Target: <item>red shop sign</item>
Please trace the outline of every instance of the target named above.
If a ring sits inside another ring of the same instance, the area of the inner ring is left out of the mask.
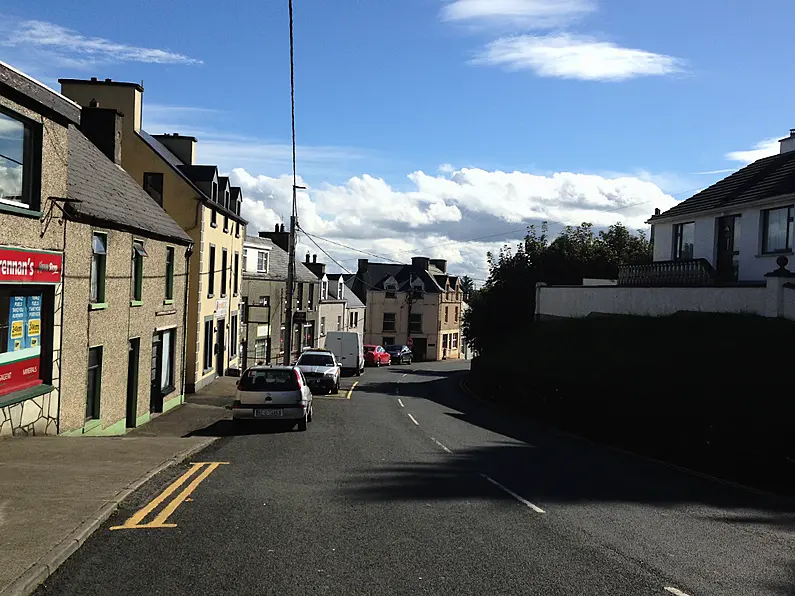
[[[62,270],[62,254],[57,252],[37,251],[4,247],[0,247],[0,282],[57,283],[61,282]]]
[[[21,360],[7,364],[0,364],[0,395],[4,395],[13,391],[24,389],[43,383],[39,377],[40,359],[38,355],[34,357]]]

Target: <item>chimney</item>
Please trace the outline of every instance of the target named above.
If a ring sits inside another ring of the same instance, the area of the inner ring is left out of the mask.
[[[81,111],[81,119],[80,130],[98,149],[117,165],[121,165],[123,115],[115,109],[98,107],[98,102],[94,99],[89,103],[97,105],[93,107],[84,107]]]
[[[321,263],[313,262],[308,262],[304,265],[319,279],[320,279],[325,275],[326,265]]]
[[[308,264],[310,263],[310,254],[311,253],[307,252],[305,258],[305,263]]]
[[[277,233],[279,232],[279,224],[277,223],[274,228],[274,232]]]
[[[779,140],[780,146],[780,152],[781,154],[790,152],[795,150],[795,129],[790,129],[790,136]]]
[[[657,216],[661,214],[661,210],[659,208],[655,208],[654,213],[655,216]]]
[[[446,273],[446,269],[447,261],[444,259],[430,259],[430,265],[432,265],[444,273]]]
[[[426,257],[412,257],[412,268],[420,270],[428,270],[430,263],[430,259]]]
[[[197,141],[196,137],[181,135],[177,133],[170,134],[152,135],[164,145],[179,159],[186,165],[195,165],[195,149]]]
[[[131,133],[141,130],[143,87],[137,83],[114,81],[110,79],[101,80],[95,77],[88,79],[59,79],[62,94],[84,107],[88,107],[92,99],[97,101],[100,106],[117,110],[126,116],[123,121],[124,138],[132,140]]]
[[[284,226],[279,226],[277,223],[273,232],[259,231],[259,237],[270,239],[272,242],[284,251],[289,251],[289,233],[284,231]]]
[[[312,261],[313,263],[317,263],[317,254],[314,254],[312,257]]]

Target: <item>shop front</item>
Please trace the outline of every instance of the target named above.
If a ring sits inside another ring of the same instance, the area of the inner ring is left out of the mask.
[[[63,255],[59,252],[23,249],[15,247],[0,246],[0,435],[31,435],[58,434],[58,390],[53,382],[54,356],[60,352],[55,344],[56,328],[60,329],[60,321],[55,321],[56,297],[60,300]]]

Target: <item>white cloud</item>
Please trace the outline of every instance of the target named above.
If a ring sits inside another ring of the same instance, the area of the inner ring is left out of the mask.
[[[38,59],[47,59],[61,67],[84,68],[98,63],[113,62],[135,62],[165,64],[202,64],[201,60],[195,59],[183,54],[163,49],[143,47],[114,42],[105,38],[84,36],[73,30],[59,25],[43,21],[33,20],[16,21],[5,19],[5,23],[0,30],[2,38],[0,45],[11,48],[22,48],[28,51],[41,51],[45,54]]]
[[[775,138],[771,138],[759,142],[750,150],[733,151],[726,154],[726,159],[743,163],[748,164],[763,158],[778,154],[780,150],[779,141]]]
[[[591,0],[456,0],[442,7],[442,19],[448,21],[485,21],[499,24],[503,22],[521,26],[527,29],[548,29],[566,24],[596,9],[595,3]]]
[[[510,70],[531,70],[540,76],[597,81],[621,81],[638,76],[659,76],[682,71],[682,62],[676,58],[643,50],[622,47],[610,42],[600,41],[590,37],[561,33],[547,36],[533,36],[529,35],[501,38],[489,43],[473,62],[477,64],[500,66]]]
[[[525,225],[548,221],[552,230],[588,221],[600,228],[620,221],[633,229],[645,228],[645,222],[656,207],[666,211],[677,202],[652,182],[633,177],[608,178],[601,176],[565,172],[544,176],[520,172],[485,171],[474,167],[431,175],[420,171],[409,174],[410,190],[398,191],[384,180],[365,175],[350,178],[345,184],[311,187],[298,193],[299,223],[307,232],[390,258],[405,261],[418,252],[449,260],[453,271],[482,279],[487,275],[485,252],[522,238]],[[243,214],[250,220],[249,234],[272,229],[274,224],[288,220],[291,209],[292,178],[288,176],[274,177],[252,175],[241,168],[231,172],[233,183],[242,187],[244,192]],[[317,241],[348,268],[355,267],[356,259],[363,255]]]

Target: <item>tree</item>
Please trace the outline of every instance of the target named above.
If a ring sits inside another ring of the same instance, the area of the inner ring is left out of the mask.
[[[525,339],[534,319],[536,283],[540,282],[562,285],[580,285],[585,277],[617,279],[620,264],[650,262],[652,246],[641,231],[633,235],[623,224],[615,224],[595,235],[592,224],[584,223],[576,227],[567,227],[550,243],[547,224],[542,222],[540,230],[530,225],[523,241],[514,248],[505,246],[497,253],[488,253],[489,278],[483,287],[469,301],[469,308],[463,320],[463,335],[480,355],[490,349],[499,350],[514,342],[521,343]]]
[[[461,278],[460,282],[464,301],[467,302],[469,301],[475,289],[473,280],[469,275],[465,275]]]

